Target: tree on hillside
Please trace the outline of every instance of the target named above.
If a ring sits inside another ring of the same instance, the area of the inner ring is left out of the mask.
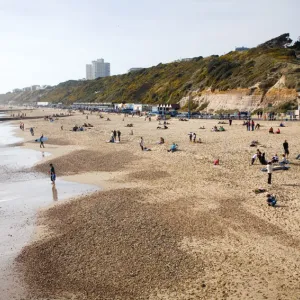
[[[262,44],[257,47],[264,48],[286,48],[291,45],[292,41],[292,40],[289,33],[285,33]]]
[[[289,48],[300,51],[300,38],[299,36],[297,41],[295,41],[295,43]]]

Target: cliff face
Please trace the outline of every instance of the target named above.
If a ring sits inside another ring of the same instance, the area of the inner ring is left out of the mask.
[[[266,93],[258,88],[241,89],[237,89],[225,91],[214,91],[208,90],[201,92],[192,92],[190,96],[184,97],[180,102],[181,107],[188,107],[189,98],[193,103],[193,108],[206,112],[238,110],[241,111],[252,111],[260,108],[271,107],[277,107],[286,103],[300,103],[300,92],[297,92],[296,89],[288,89],[285,85],[284,75],[277,84],[270,88]]]
[[[283,102],[297,101],[297,94],[300,90],[300,60],[298,56],[300,52],[298,41],[292,47],[288,33],[263,44],[244,52],[231,52],[220,57],[215,55],[206,58],[196,57],[189,61],[175,62],[167,64],[162,64],[136,72],[117,76],[113,76],[89,81],[70,81],[62,83],[38,97],[40,101],[70,104],[74,102],[130,102],[156,104],[171,103],[181,103],[182,106],[186,106],[187,99],[191,96],[194,110],[226,110],[230,109],[253,110],[260,107],[272,105],[276,106]]]

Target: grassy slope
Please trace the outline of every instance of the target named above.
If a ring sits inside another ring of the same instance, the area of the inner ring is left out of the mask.
[[[248,88],[259,82],[263,93],[275,84],[282,74],[286,74],[286,84],[288,88],[296,89],[300,89],[300,61],[296,60],[293,51],[288,49],[274,49],[254,48],[245,52],[231,52],[221,57],[213,56],[206,58],[199,57],[187,62],[175,62],[167,64],[162,64],[134,73],[108,77],[91,81],[80,82],[76,81],[69,81],[58,85],[44,97],[40,101],[61,102],[70,104],[77,101],[86,102],[120,102],[165,103],[177,103],[182,97],[187,95],[189,89],[196,90],[203,90],[209,87],[223,91],[239,88]]]

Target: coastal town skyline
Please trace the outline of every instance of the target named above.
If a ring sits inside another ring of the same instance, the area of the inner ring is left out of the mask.
[[[241,46],[254,47],[263,42],[286,32],[290,32],[293,40],[298,38],[297,26],[296,22],[299,5],[298,1],[290,0],[284,5],[277,1],[272,1],[272,8],[268,3],[255,1],[241,3],[235,0],[225,2],[215,1],[210,2],[189,0],[183,4],[181,1],[167,1],[163,4],[157,1],[142,3],[135,1],[128,6],[118,1],[111,3],[100,1],[92,1],[89,5],[76,1],[67,0],[56,3],[39,2],[32,0],[25,3],[18,0],[10,1],[4,0],[0,8],[0,18],[2,41],[0,56],[0,93],[5,93],[16,88],[46,84],[51,86],[69,80],[77,80],[84,77],[83,67],[92,58],[103,57],[114,66],[111,75],[126,74],[129,69],[136,66],[149,67],[162,63],[167,63],[185,57],[207,56],[215,54],[221,55]],[[87,22],[98,14],[102,15],[100,20]]]

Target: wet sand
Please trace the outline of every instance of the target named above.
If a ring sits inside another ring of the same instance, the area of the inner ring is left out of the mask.
[[[300,299],[300,246],[299,223],[300,219],[299,188],[300,162],[294,159],[300,149],[299,132],[299,123],[287,122],[288,127],[281,129],[281,135],[268,135],[269,126],[277,129],[279,122],[260,122],[262,126],[259,131],[247,132],[241,121],[234,121],[232,126],[224,125],[226,132],[211,132],[211,128],[219,122],[214,120],[193,120],[186,122],[171,120],[167,130],[157,130],[158,122],[153,120],[149,122],[141,118],[110,115],[111,122],[94,115],[77,115],[51,123],[41,120],[29,121],[26,127],[34,126],[38,135],[42,133],[50,138],[45,150],[56,154],[34,167],[40,172],[46,172],[49,161],[53,162],[59,174],[73,181],[103,185],[105,190],[78,199],[42,212],[38,222],[49,230],[49,234],[24,248],[18,260],[27,288],[29,299],[120,299]],[[252,140],[259,140],[259,147],[270,159],[276,152],[279,156],[283,152],[282,144],[286,138],[290,142],[291,169],[284,172],[274,172],[272,186],[267,186],[267,174],[260,171],[262,167],[257,161],[252,167],[250,161],[257,148],[248,147]],[[265,194],[256,195],[253,190],[260,186],[277,195],[279,207],[267,207]],[[113,129],[121,130],[121,144],[106,143]],[[39,151],[39,145],[33,142],[28,132],[19,132],[25,139],[25,146]],[[95,126],[83,132],[70,132],[73,125],[81,125],[87,121]],[[190,143],[187,134],[192,131],[203,140],[202,144]],[[139,146],[141,135],[152,152],[142,152]],[[166,152],[172,142],[177,142],[180,151],[173,153]],[[166,145],[157,144],[160,137],[165,137]],[[213,160],[220,158],[220,166],[213,166]],[[133,128],[124,127],[129,123],[133,123]]]
[[[39,210],[52,204],[64,200],[77,196],[82,196],[99,189],[94,186],[68,182],[58,179],[56,185],[52,186],[50,182],[49,177],[44,174],[30,171],[30,168],[37,162],[47,158],[51,154],[46,152],[43,153],[28,149],[23,149],[19,147],[7,148],[7,145],[23,140],[14,136],[14,127],[1,123],[0,128],[0,167],[2,171],[0,177],[0,266],[0,299],[6,300],[11,299],[21,299],[25,294],[22,282],[14,267],[14,260],[20,252],[23,247],[32,239],[36,230],[36,215]]]

